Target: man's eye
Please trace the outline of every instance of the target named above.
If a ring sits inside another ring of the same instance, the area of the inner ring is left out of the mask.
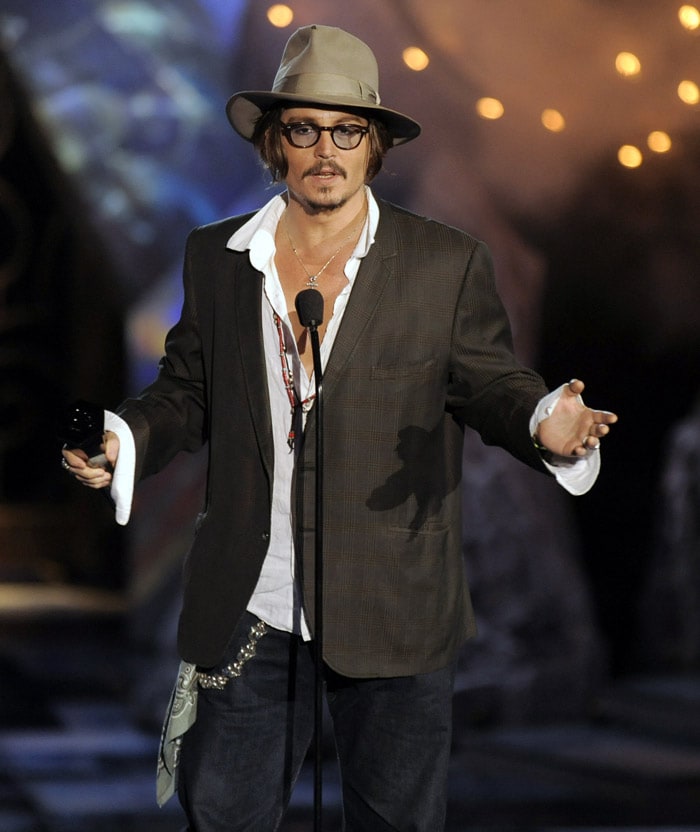
[[[347,136],[354,136],[361,132],[362,128],[358,125],[346,124],[342,124],[335,127],[336,132],[340,135]]]
[[[301,124],[292,126],[292,132],[296,135],[302,137],[311,135],[315,133],[314,127],[310,125]]]

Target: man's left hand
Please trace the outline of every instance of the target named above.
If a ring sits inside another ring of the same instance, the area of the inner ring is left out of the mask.
[[[575,456],[582,457],[591,451],[599,449],[602,438],[609,434],[610,426],[618,420],[617,415],[609,411],[595,410],[587,407],[580,398],[585,386],[581,380],[574,379],[563,387],[562,393],[551,415],[539,423],[536,436],[538,443],[554,454],[561,456]]]

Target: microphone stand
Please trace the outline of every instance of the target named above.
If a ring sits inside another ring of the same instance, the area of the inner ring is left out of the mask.
[[[314,713],[315,723],[314,756],[314,831],[321,832],[322,826],[322,742],[323,720],[323,463],[323,415],[322,372],[318,331],[316,325],[311,325],[309,329],[311,340],[315,381],[316,432],[315,453],[316,457],[315,480],[315,535],[314,558],[314,605],[315,639],[314,659],[315,669],[315,700]]]
[[[316,433],[315,440],[315,525],[314,560],[314,661],[315,683],[314,711],[314,832],[322,832],[322,764],[323,708],[323,406],[322,383],[323,373],[321,361],[318,327],[323,322],[323,297],[317,289],[307,289],[296,295],[295,304],[301,324],[308,329],[311,343],[315,384]]]

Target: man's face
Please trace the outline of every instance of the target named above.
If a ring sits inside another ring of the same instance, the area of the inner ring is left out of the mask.
[[[369,141],[365,134],[356,148],[347,150],[336,147],[329,131],[322,131],[317,143],[311,147],[303,148],[294,147],[283,137],[282,142],[289,169],[285,181],[291,198],[302,204],[307,211],[314,213],[334,211],[351,201],[361,193],[365,183],[369,157]],[[342,124],[349,124],[367,127],[367,120],[359,115],[308,107],[285,109],[282,114],[282,124],[302,123],[330,127]]]

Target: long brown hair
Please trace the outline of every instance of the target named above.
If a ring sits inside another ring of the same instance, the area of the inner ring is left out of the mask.
[[[259,154],[264,167],[268,170],[273,181],[277,183],[284,180],[288,171],[288,165],[284,151],[283,138],[281,127],[281,115],[285,108],[285,104],[279,104],[264,112],[256,123],[252,138],[252,142]],[[380,172],[385,154],[392,145],[392,138],[384,124],[375,118],[368,118],[369,133],[366,135],[370,145],[366,179],[368,183]]]

